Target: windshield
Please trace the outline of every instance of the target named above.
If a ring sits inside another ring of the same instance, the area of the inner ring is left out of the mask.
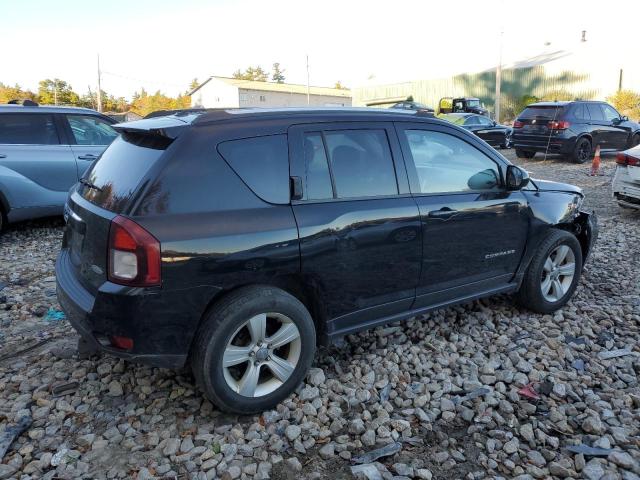
[[[477,99],[470,99],[468,100],[467,101],[467,106],[470,107],[480,107],[480,101]]]

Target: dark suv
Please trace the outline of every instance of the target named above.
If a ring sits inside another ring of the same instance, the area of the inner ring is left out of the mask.
[[[71,193],[67,205],[67,226],[56,266],[58,297],[71,322],[88,344],[123,358],[176,369],[188,363],[206,396],[225,410],[248,413],[270,408],[287,397],[304,378],[318,343],[325,344],[360,330],[412,317],[430,310],[499,293],[516,292],[521,302],[535,311],[549,313],[563,306],[573,293],[596,236],[595,216],[580,211],[583,195],[577,187],[545,181],[530,181],[527,175],[470,132],[443,121],[408,112],[366,109],[238,109],[179,114],[117,125],[120,135]]]
[[[526,107],[513,124],[513,143],[518,157],[533,158],[536,152],[543,152],[567,155],[576,163],[583,163],[590,159],[596,146],[609,150],[624,150],[640,143],[640,125],[621,115],[610,104],[594,101],[574,101],[570,102],[542,102],[532,104]]]

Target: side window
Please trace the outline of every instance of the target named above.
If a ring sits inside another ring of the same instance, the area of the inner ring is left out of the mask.
[[[479,125],[480,123],[477,117],[473,116],[470,117],[466,119],[468,120],[465,121],[465,125],[473,126],[474,125]]]
[[[591,119],[594,120],[600,120],[600,121],[604,120],[604,116],[602,112],[601,108],[599,104],[591,103],[587,103],[586,106],[589,113]]]
[[[500,180],[499,170],[496,163],[476,148],[459,138],[449,134],[434,131],[420,130],[405,130],[405,134],[412,158],[416,168],[420,186],[420,193],[433,193],[483,191],[494,191],[500,188]]]
[[[68,122],[77,145],[108,145],[116,138],[118,134],[111,126],[108,122],[96,116],[82,115],[67,115]]]
[[[480,125],[487,126],[491,126],[493,125],[492,121],[488,118],[481,116],[477,117],[475,118],[477,118]]]
[[[588,120],[589,118],[588,113],[585,108],[585,104],[577,104],[574,110],[574,117],[578,120]]]
[[[306,198],[309,200],[328,199],[333,198],[333,190],[322,134],[318,132],[304,134],[305,179],[305,184]]]
[[[398,191],[393,161],[387,136],[385,130],[345,130],[343,131],[328,131],[324,134],[336,191],[336,197],[345,198],[397,195]]]
[[[249,138],[223,142],[218,145],[218,151],[236,173],[253,192],[263,200],[271,203],[284,204],[289,203],[290,199],[289,182],[289,165],[287,139],[286,135],[273,135]]]
[[[619,119],[620,117],[619,113],[612,107],[610,105],[606,104],[602,104],[601,106],[603,110],[605,118],[609,122],[615,119]]]
[[[44,114],[28,114],[22,113],[12,114],[6,114],[0,113],[0,144],[19,144],[42,145],[52,145],[60,143],[58,133],[52,115]]]

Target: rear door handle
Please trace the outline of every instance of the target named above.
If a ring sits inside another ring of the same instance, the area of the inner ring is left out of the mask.
[[[87,155],[82,155],[78,156],[78,159],[85,160],[94,160],[98,158],[98,156],[93,154],[85,154]]]
[[[5,158],[8,156],[5,154],[0,154],[0,158]]]

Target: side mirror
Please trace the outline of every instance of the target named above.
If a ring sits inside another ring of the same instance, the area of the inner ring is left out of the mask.
[[[523,169],[517,166],[513,165],[508,165],[506,173],[506,185],[508,190],[512,191],[519,190],[525,187],[529,183],[530,179],[528,173]]]
[[[627,116],[622,116],[621,119],[624,123],[624,121],[629,121],[629,117]]]
[[[497,124],[498,123],[494,120],[495,121],[492,121],[493,126],[496,126]]]
[[[619,125],[623,120],[622,118],[614,118],[612,119],[612,123],[615,127],[615,125]]]

